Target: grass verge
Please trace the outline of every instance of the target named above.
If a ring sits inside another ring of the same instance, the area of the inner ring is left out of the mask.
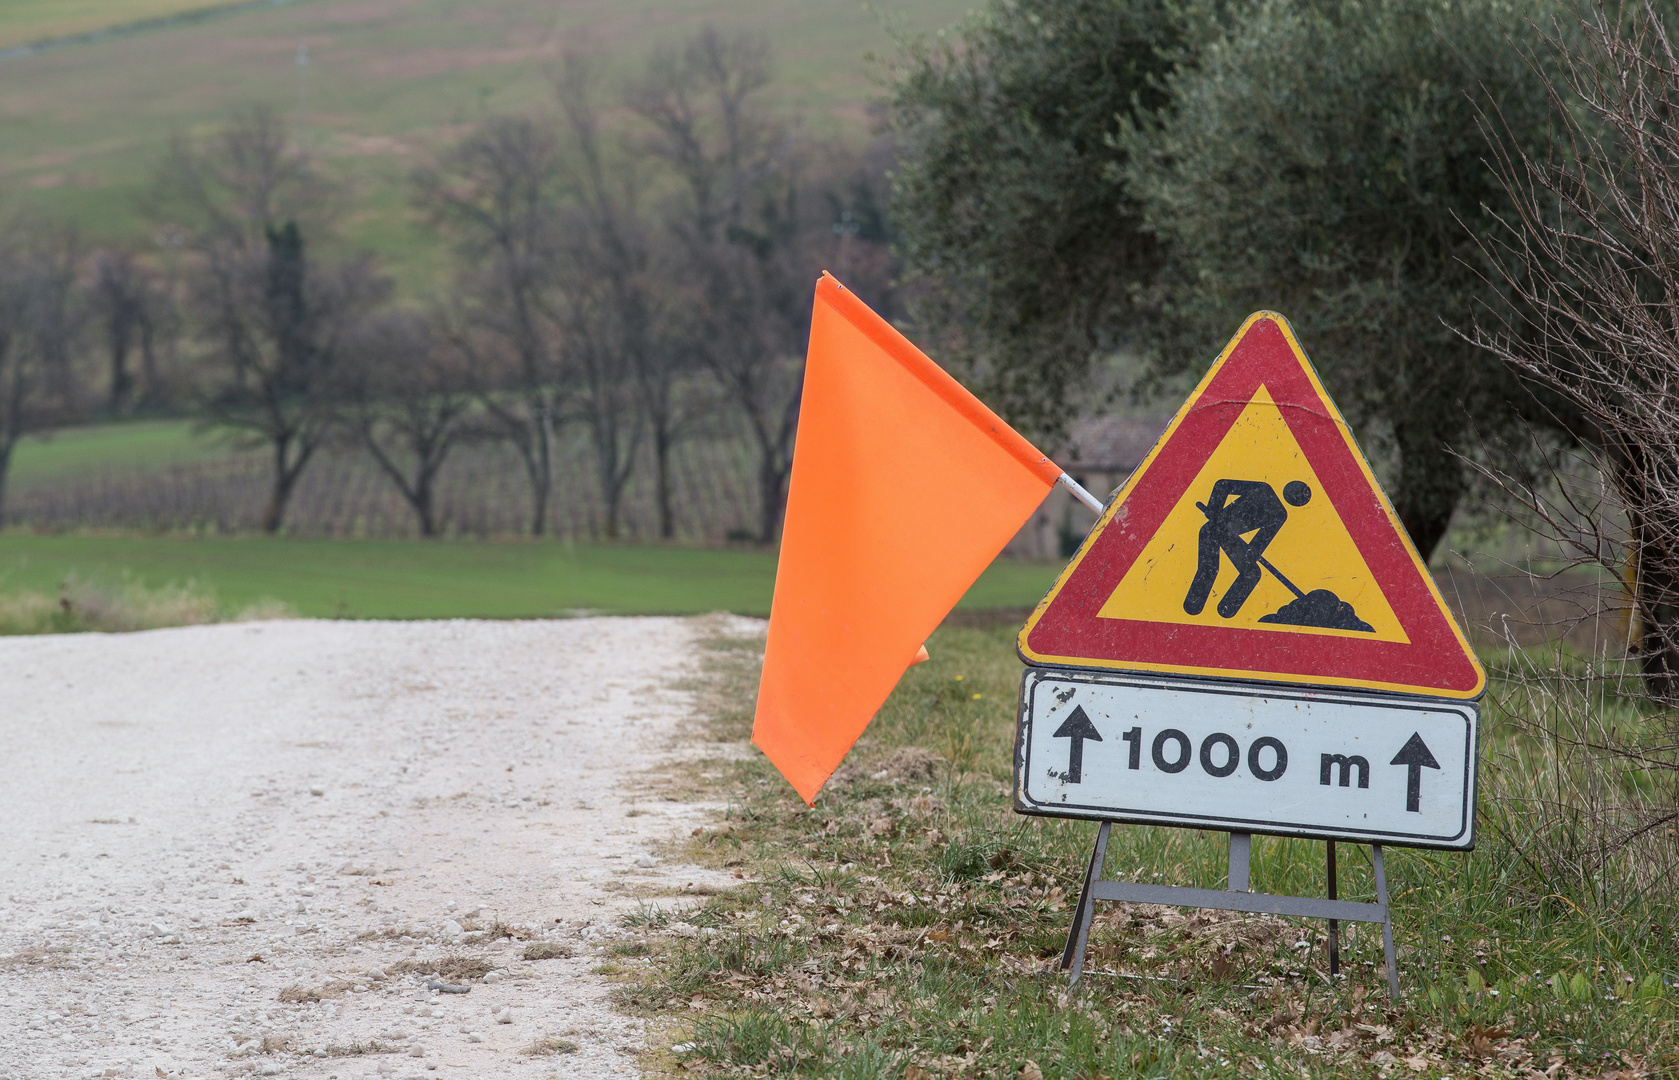
[[[0,533],[0,592],[25,591],[54,594],[68,578],[129,581],[156,591],[189,580],[214,593],[230,613],[273,597],[304,617],[395,618],[532,618],[582,614],[691,614],[719,611],[761,615],[768,612],[777,562],[774,551],[650,545],[576,545],[558,541],[315,540],[278,537],[198,537],[47,535]],[[963,608],[1031,607],[1047,589],[1057,568],[1047,563],[998,560],[963,599]]]
[[[1513,845],[1491,836],[1471,855],[1390,850],[1402,998],[1390,1004],[1382,976],[1379,932],[1359,926],[1345,936],[1342,977],[1327,976],[1322,923],[1147,906],[1099,905],[1084,988],[1071,994],[1056,967],[1095,825],[1015,817],[1010,807],[1013,712],[1020,671],[1009,626],[945,626],[930,643],[931,662],[912,668],[813,810],[807,810],[759,755],[725,754],[696,765],[688,783],[730,806],[719,822],[686,842],[683,858],[733,869],[750,883],[677,916],[648,909],[635,920],[656,955],[619,981],[622,1006],[662,1022],[672,1034],[669,1072],[728,1076],[1104,1078],[1305,1076],[1572,1077],[1675,1075],[1679,1068],[1675,1007],[1679,951],[1670,889],[1596,887],[1569,893],[1535,876]],[[1226,850],[1222,834],[1120,826],[1110,840],[1109,876],[1221,888]],[[707,694],[713,736],[737,744],[749,729],[759,641],[715,640]],[[1251,869],[1256,890],[1323,895],[1322,844],[1256,836]],[[1373,896],[1366,848],[1343,847],[1342,896]]]
[[[79,632],[121,632],[221,622],[231,618],[240,621],[288,617],[294,613],[284,604],[273,600],[257,599],[230,613],[222,608],[212,590],[194,582],[150,588],[125,576],[114,582],[68,575],[55,593],[24,591],[0,593],[0,636]]]

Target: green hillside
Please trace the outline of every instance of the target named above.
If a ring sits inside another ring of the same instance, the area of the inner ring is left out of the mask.
[[[0,49],[86,34],[223,6],[227,0],[7,0],[0,8]]]
[[[774,103],[805,114],[812,131],[863,136],[873,83],[865,52],[891,50],[885,22],[922,30],[943,26],[960,17],[973,0],[897,0],[872,7],[857,0],[391,0],[295,0],[291,3],[0,60],[0,204],[21,201],[50,209],[96,235],[145,236],[137,202],[171,131],[205,130],[239,106],[262,102],[295,113],[299,90],[298,47],[308,47],[306,141],[328,171],[345,180],[351,191],[350,239],[403,261],[432,249],[406,207],[407,177],[413,167],[485,114],[547,107],[551,66],[567,49],[588,49],[618,78],[638,70],[652,46],[679,42],[703,25],[763,33],[779,61]],[[179,0],[106,0],[102,3],[16,0],[0,6],[0,28],[14,41],[85,29],[97,9],[114,25],[189,5]]]

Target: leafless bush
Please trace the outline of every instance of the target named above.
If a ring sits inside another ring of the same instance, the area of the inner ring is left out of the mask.
[[[1524,833],[1549,853],[1538,858],[1589,876],[1619,858],[1655,873],[1674,869],[1674,824],[1679,821],[1679,338],[1679,65],[1661,17],[1652,6],[1597,3],[1576,9],[1577,25],[1555,25],[1546,40],[1559,75],[1553,85],[1561,129],[1544,159],[1516,152],[1495,137],[1496,166],[1516,211],[1506,230],[1487,241],[1487,254],[1502,271],[1515,303],[1484,318],[1475,336],[1529,382],[1557,423],[1583,445],[1599,484],[1554,469],[1542,484],[1485,469],[1536,527],[1612,577],[1631,599],[1634,625],[1628,664],[1615,657],[1572,659],[1565,652],[1542,664],[1515,650],[1505,694],[1495,704],[1517,731],[1522,782],[1508,788],[1509,806],[1524,806],[1539,822]]]
[[[1502,737],[1493,743],[1485,759],[1486,821],[1516,850],[1550,893],[1598,895],[1601,900],[1625,902],[1629,897],[1607,895],[1604,890],[1629,882],[1646,891],[1663,887],[1679,868],[1679,800],[1675,800],[1670,719],[1650,710],[1640,674],[1616,657],[1584,657],[1566,648],[1537,646],[1511,649],[1497,690],[1489,697],[1489,718]]]

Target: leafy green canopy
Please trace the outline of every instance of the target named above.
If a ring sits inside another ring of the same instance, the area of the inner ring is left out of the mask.
[[[1203,49],[1196,66],[1170,77],[1171,105],[1154,120],[1137,124],[1121,139],[1130,154],[1123,184],[1143,204],[1146,223],[1173,253],[1168,317],[1195,347],[1176,350],[1182,361],[1204,361],[1249,310],[1267,306],[1287,313],[1364,439],[1393,464],[1395,503],[1412,538],[1425,554],[1437,544],[1466,485],[1458,451],[1518,421],[1529,397],[1497,358],[1460,337],[1478,303],[1496,303],[1476,237],[1509,202],[1491,168],[1481,120],[1484,111],[1521,148],[1542,153],[1550,131],[1551,103],[1544,76],[1523,54],[1546,11],[1501,0],[1271,0],[1256,6]]]
[[[1183,22],[1160,0],[1006,0],[971,16],[947,42],[909,44],[892,89],[892,122],[903,144],[892,207],[908,277],[932,283],[916,313],[941,340],[941,356],[965,364],[982,394],[1015,424],[1051,437],[1064,429],[1069,405],[1085,385],[1094,357],[1123,338],[1133,324],[1133,292],[1148,278],[1159,258],[1154,241],[1142,231],[1139,207],[1114,178],[1128,152],[1116,138],[1126,118],[1164,105],[1162,80],[1183,48]]]
[[[1460,338],[1477,303],[1500,303],[1476,238],[1508,204],[1488,164],[1482,113],[1518,148],[1543,153],[1552,119],[1545,78],[1523,55],[1550,8],[1495,0],[1273,0],[1237,5],[1156,0],[997,0],[961,27],[955,44],[910,46],[894,87],[894,115],[904,148],[893,205],[908,270],[929,285],[918,313],[941,338],[941,354],[965,362],[978,389],[1014,422],[1052,439],[1076,409],[1097,359],[1118,347],[1151,344],[1161,373],[1203,367],[1249,311],[1270,307],[1289,315],[1370,449],[1390,466],[1398,511],[1422,551],[1433,550],[1466,488],[1459,452],[1542,412],[1497,359]]]

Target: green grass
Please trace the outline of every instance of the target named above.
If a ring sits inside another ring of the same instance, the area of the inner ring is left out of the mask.
[[[195,430],[194,423],[184,420],[139,420],[62,429],[46,435],[24,438],[14,450],[7,484],[14,492],[110,467],[138,471],[210,461],[226,457],[232,452],[224,436]]]
[[[1343,978],[1326,976],[1322,922],[1099,904],[1083,989],[1070,995],[1057,965],[1095,825],[1015,816],[1010,801],[1015,698],[1020,676],[1010,628],[945,627],[930,642],[931,661],[910,670],[811,812],[758,754],[698,763],[671,791],[730,806],[723,822],[679,846],[682,857],[741,872],[749,883],[680,916],[703,931],[697,939],[660,935],[671,914],[650,910],[629,921],[662,951],[618,987],[622,1005],[665,1022],[674,1061],[705,1074],[819,1077],[1035,1077],[1057,1080],[1134,1077],[1584,1077],[1675,1074],[1679,1067],[1679,948],[1672,891],[1617,878],[1578,886],[1533,874],[1520,852],[1487,829],[1473,854],[1388,850],[1403,998],[1388,1002],[1378,932],[1358,926],[1343,943]],[[1223,885],[1227,844],[1222,834],[1116,825],[1109,845],[1108,877],[1217,888]],[[718,640],[710,693],[716,739],[742,739],[751,722],[758,642]],[[1256,890],[1323,895],[1323,844],[1255,837],[1251,879]],[[1342,897],[1367,900],[1374,892],[1366,848],[1342,847]],[[1523,778],[1491,778],[1482,810],[1497,813]],[[1493,720],[1492,744],[1503,746],[1511,735]]]
[[[874,91],[867,51],[891,52],[882,16],[918,30],[942,27],[963,15],[973,0],[888,0],[871,10],[857,0],[613,0],[495,0],[299,0],[291,4],[0,61],[0,204],[23,200],[63,216],[93,234],[151,242],[139,201],[171,132],[205,132],[239,106],[262,103],[294,114],[298,97],[296,47],[309,46],[307,144],[325,171],[349,186],[348,240],[388,254],[412,290],[443,284],[440,250],[407,206],[405,180],[411,170],[486,114],[551,109],[549,70],[567,48],[584,48],[604,61],[611,83],[640,70],[654,44],[678,43],[706,24],[764,34],[776,52],[779,75],[770,105],[809,115],[808,130],[860,140],[869,131],[866,104]],[[24,12],[0,3],[0,27],[37,25],[48,0],[27,0]],[[108,5],[113,23],[165,0],[129,0]]]
[[[577,546],[554,542],[494,542],[352,541],[252,537],[210,538],[47,536],[0,533],[0,592],[55,592],[66,579],[126,580],[155,589],[192,582],[211,591],[229,614],[262,600],[279,600],[303,616],[364,618],[547,617],[585,610],[613,614],[683,614],[722,610],[767,615],[773,588],[776,555],[756,550],[642,546]],[[1037,603],[1056,570],[1046,564],[998,562],[976,584],[963,607],[1023,607]]]

